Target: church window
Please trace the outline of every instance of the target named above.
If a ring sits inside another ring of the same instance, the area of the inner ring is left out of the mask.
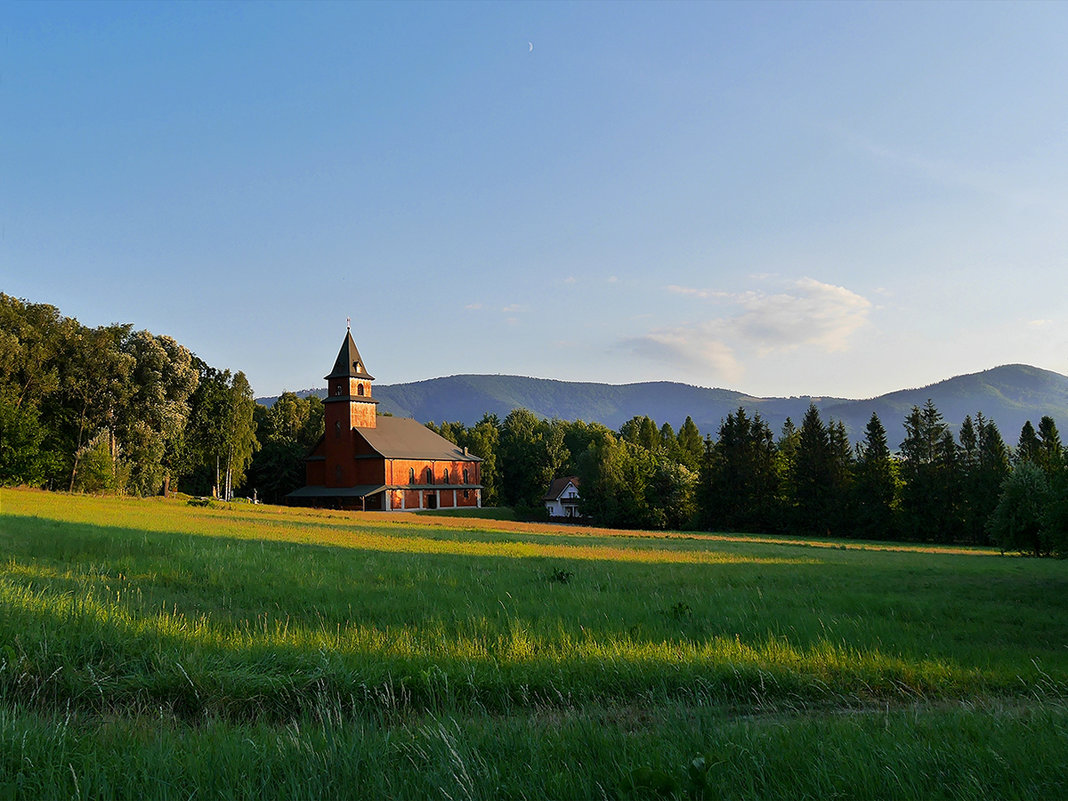
[[[341,396],[342,392],[342,387],[340,383],[339,383],[335,385],[334,394],[336,396]]]
[[[469,480],[469,471],[466,469],[464,469],[462,474],[463,476],[463,483],[466,484],[470,483]],[[466,496],[466,492],[465,490],[465,498]]]
[[[415,482],[415,475],[414,468],[410,468],[409,471],[409,484],[414,484]]]
[[[426,484],[432,484],[434,483],[432,467],[428,467],[426,470]]]
[[[446,468],[444,471],[444,484],[448,484],[450,480],[449,470]]]
[[[359,383],[358,388],[358,395],[363,396],[364,394],[364,385]]]
[[[341,425],[340,421],[335,421],[335,436],[340,438],[341,434]]]
[[[463,490],[463,498],[468,500],[469,496],[469,490],[464,489],[466,490]]]

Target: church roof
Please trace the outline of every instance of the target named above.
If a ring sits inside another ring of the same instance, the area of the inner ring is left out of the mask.
[[[375,380],[368,372],[349,330],[340,350],[331,373],[324,378],[328,379],[347,377],[358,377],[370,380]]]
[[[385,458],[446,460],[453,461],[482,461],[477,457],[471,454],[412,419],[387,416],[378,416],[375,428],[359,427],[355,429],[376,452]]]

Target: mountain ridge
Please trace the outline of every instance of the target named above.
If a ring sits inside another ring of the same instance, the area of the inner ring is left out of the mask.
[[[507,375],[463,374],[374,387],[381,411],[426,422],[458,421],[471,426],[487,413],[503,418],[514,408],[524,407],[543,417],[599,422],[615,430],[635,415],[648,415],[660,425],[668,421],[675,429],[690,415],[703,434],[715,434],[723,417],[741,407],[765,418],[777,434],[787,416],[798,425],[810,402],[816,405],[824,419],[842,420],[853,439],[860,439],[873,411],[887,429],[892,449],[903,436],[903,421],[910,409],[931,399],[954,430],[967,414],[981,412],[998,425],[1006,442],[1012,444],[1026,419],[1035,424],[1046,414],[1068,427],[1068,376],[1024,364],[1006,364],[913,388],[902,389],[865,399],[819,396],[761,397],[730,389],[702,387],[672,381],[656,381],[610,384]],[[297,391],[298,396],[326,395],[325,387]],[[257,398],[257,402],[270,407],[278,397]]]

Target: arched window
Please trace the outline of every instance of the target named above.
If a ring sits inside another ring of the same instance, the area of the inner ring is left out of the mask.
[[[341,434],[341,425],[340,421],[335,421],[335,436],[340,438]]]
[[[363,396],[364,394],[364,386],[362,383],[358,385],[358,395]]]
[[[469,480],[469,471],[466,469],[464,469],[462,474],[463,476],[463,483],[466,484],[470,483]]]
[[[450,478],[449,471],[447,468],[444,470],[443,483],[448,484],[450,483]]]
[[[433,484],[434,482],[433,476],[433,472],[431,467],[426,467],[426,484]]]
[[[334,394],[336,396],[341,396],[342,392],[342,387],[340,383],[339,383],[335,385]]]
[[[414,468],[410,468],[409,471],[409,484],[414,484],[415,482],[415,475]]]

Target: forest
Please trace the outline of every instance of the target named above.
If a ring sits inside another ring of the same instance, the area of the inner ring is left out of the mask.
[[[954,431],[931,402],[912,409],[904,421],[905,439],[894,447],[875,413],[855,443],[841,421],[824,420],[813,405],[797,426],[789,418],[778,433],[742,407],[726,416],[716,432],[700,432],[689,416],[678,428],[638,415],[614,431],[597,423],[543,419],[526,409],[514,409],[503,418],[488,413],[475,426],[446,422],[427,426],[482,458],[483,504],[513,507],[519,517],[535,519],[544,514],[540,499],[554,476],[577,475],[581,481],[581,511],[596,525],[650,529],[741,531],[1001,546],[1003,550],[1042,556],[1068,553],[1068,468],[1056,423],[1049,415],[1024,425],[1014,446],[1007,445],[995,422],[977,410]],[[275,503],[304,482],[303,458],[323,431],[322,401],[285,392],[270,409],[256,404],[245,374],[209,366],[175,340],[121,324],[88,328],[49,305],[28,303],[0,293],[0,485],[21,484],[75,492],[150,495],[176,491],[229,498],[235,493]]]

